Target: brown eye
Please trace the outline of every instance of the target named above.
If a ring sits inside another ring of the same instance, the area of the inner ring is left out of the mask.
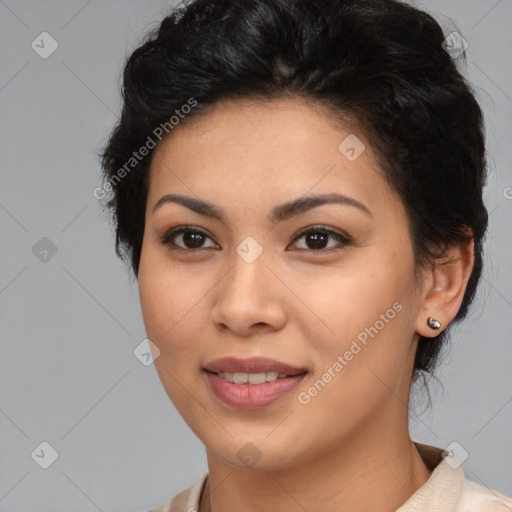
[[[306,250],[310,252],[330,252],[337,249],[336,244],[328,245],[331,240],[337,242],[338,248],[346,246],[351,244],[351,240],[343,234],[323,226],[304,227],[293,240],[293,243],[303,238],[307,246],[298,250]],[[218,248],[215,244],[206,246],[205,242],[212,239],[208,234],[201,230],[185,226],[172,229],[161,237],[162,244],[171,246],[172,250],[193,252],[211,248]]]
[[[350,245],[351,241],[349,238],[342,234],[322,226],[315,226],[302,229],[295,238],[294,242],[303,238],[307,246],[298,250],[310,250],[314,252],[319,252],[323,251],[330,252],[333,248],[332,246],[328,246],[329,239],[334,239],[339,245],[344,246]]]
[[[209,246],[203,246],[206,239],[212,239],[203,231],[186,227],[179,227],[181,228],[173,229],[161,237],[161,243],[165,245],[169,245],[173,246],[173,249],[188,251],[199,250],[207,248]],[[181,242],[177,244],[175,240],[179,241]]]

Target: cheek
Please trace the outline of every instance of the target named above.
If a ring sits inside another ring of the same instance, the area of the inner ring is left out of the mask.
[[[200,376],[199,359],[202,350],[201,335],[204,331],[204,319],[200,314],[200,297],[204,296],[205,278],[200,276],[184,279],[179,277],[175,271],[171,272],[147,260],[141,260],[139,271],[139,293],[143,318],[147,336],[160,350],[159,356],[155,359],[154,364],[166,392],[173,404],[188,423],[189,415],[194,414],[190,401],[191,391],[197,387],[197,380]],[[189,425],[194,426],[194,420]]]
[[[201,300],[207,292],[208,284],[201,274],[185,276],[179,274],[179,269],[171,269],[156,258],[146,255],[141,261],[138,280],[140,301],[144,323],[148,337],[155,342],[163,353],[171,352],[176,348],[190,350],[193,346],[190,342],[192,337],[197,343],[199,339],[197,335],[203,327],[205,319],[201,307]]]
[[[298,412],[301,420],[306,424],[313,422],[312,430],[322,429],[326,437],[337,437],[344,434],[344,430],[363,425],[403,392],[403,383],[407,381],[408,355],[409,345],[404,334],[407,328],[406,312],[397,303],[394,307],[381,310],[387,321],[369,316],[353,318],[347,315],[338,315],[337,334],[333,337],[323,337],[323,345],[315,347],[321,355],[321,364],[317,366],[317,372],[307,385],[300,389]],[[314,418],[325,418],[326,410],[330,419],[327,426]],[[347,322],[342,326],[343,318]]]
[[[363,262],[356,262],[354,257],[354,261],[335,268],[325,268],[313,275],[294,281],[294,291],[307,307],[298,306],[306,313],[304,327],[317,330],[322,335],[322,339],[343,340],[354,338],[361,332],[379,322],[377,327],[382,327],[382,322],[389,319],[394,320],[397,310],[392,307],[397,301],[402,305],[408,285],[407,270],[403,265],[403,272],[399,271],[395,267],[387,265],[377,259],[373,263],[368,259]],[[386,317],[381,321],[381,315]]]
[[[339,387],[334,384],[333,389],[337,399],[357,388],[358,395],[366,394],[370,397],[375,390],[375,386],[385,389],[378,376],[385,382],[393,383],[401,379],[407,367],[412,332],[411,323],[410,289],[412,277],[412,262],[408,258],[406,249],[400,262],[390,249],[388,258],[381,256],[382,251],[356,261],[356,257],[345,265],[317,275],[318,279],[306,279],[297,293],[308,298],[307,305],[316,315],[308,314],[302,325],[312,349],[321,355],[320,371],[330,371],[337,376],[331,380],[340,383]],[[325,380],[329,380],[329,375],[325,375]],[[337,360],[340,355],[344,361]]]

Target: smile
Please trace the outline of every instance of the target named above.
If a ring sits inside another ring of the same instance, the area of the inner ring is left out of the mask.
[[[285,373],[269,372],[251,373],[235,372],[234,373],[228,372],[217,372],[217,375],[222,378],[228,382],[238,384],[243,384],[258,385],[263,384],[266,382],[272,382],[276,380],[288,377]]]
[[[263,408],[287,396],[302,380],[307,374],[306,372],[294,375],[279,374],[275,372],[253,373],[214,373],[205,371],[209,389],[213,392],[213,396],[224,404],[239,410],[253,410]]]

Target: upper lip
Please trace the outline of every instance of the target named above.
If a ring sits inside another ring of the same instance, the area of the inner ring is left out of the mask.
[[[206,371],[214,373],[220,372],[239,373],[252,373],[275,372],[288,375],[296,375],[306,373],[305,369],[294,367],[279,361],[273,359],[261,357],[256,357],[244,359],[240,359],[235,357],[225,357],[212,361],[203,367]]]

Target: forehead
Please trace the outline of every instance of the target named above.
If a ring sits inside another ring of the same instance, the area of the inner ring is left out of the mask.
[[[250,149],[256,145],[265,146],[267,152],[279,147],[294,147],[297,151],[297,144],[305,144],[306,150],[314,144],[318,145],[319,139],[327,137],[326,144],[331,144],[350,134],[357,134],[362,139],[364,135],[356,120],[350,117],[336,118],[327,106],[313,101],[309,102],[301,98],[287,97],[279,99],[251,100],[246,99],[230,100],[222,100],[210,105],[202,113],[184,116],[184,120],[177,124],[157,147],[154,153],[163,153],[179,144],[188,143],[197,145],[196,149],[201,152],[201,145],[216,143],[220,148],[235,147]]]
[[[177,125],[158,143],[152,159],[149,203],[158,200],[158,194],[180,190],[203,197],[225,197],[226,201],[243,202],[247,198],[267,202],[269,198],[279,199],[302,196],[309,193],[336,192],[351,195],[366,203],[377,204],[396,199],[383,177],[375,156],[363,133],[355,127],[355,123],[336,120],[325,106],[306,102],[301,99],[287,99],[259,101],[224,100],[214,104],[201,114],[189,117],[186,122]]]

